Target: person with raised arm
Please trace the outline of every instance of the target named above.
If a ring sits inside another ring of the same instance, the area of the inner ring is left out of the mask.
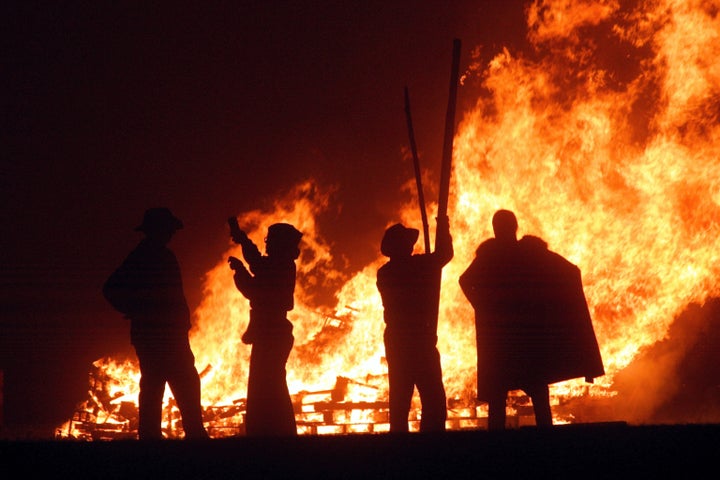
[[[250,301],[250,315],[248,327],[242,337],[243,342],[252,346],[249,371],[245,425],[247,436],[288,436],[297,434],[294,411],[286,380],[286,363],[294,343],[293,326],[286,313],[294,308],[294,293],[296,277],[295,261],[300,255],[299,244],[303,233],[288,223],[275,223],[269,227],[265,241],[266,255],[262,255],[258,248],[239,227],[235,218],[229,218],[230,234],[233,241],[241,246],[244,259],[248,267],[238,258],[232,256],[227,260],[234,273],[234,281],[237,288]]]
[[[437,219],[437,236],[436,249],[433,253],[413,254],[413,249],[419,235],[419,230],[395,223],[385,231],[381,244],[381,253],[390,259],[377,271],[377,287],[381,295],[384,311],[384,341],[389,377],[390,432],[405,432],[409,431],[408,418],[412,397],[416,386],[422,403],[421,432],[433,432],[444,431],[447,414],[440,355],[437,346],[438,296],[442,268],[453,258],[453,246],[447,216]]]

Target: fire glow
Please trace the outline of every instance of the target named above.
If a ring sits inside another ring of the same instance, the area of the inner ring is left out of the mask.
[[[527,6],[529,53],[500,51],[489,62],[470,65],[464,83],[480,82],[483,90],[473,108],[463,113],[455,136],[449,210],[456,255],[443,272],[438,337],[449,407],[473,411],[470,417],[482,416],[482,407],[474,403],[476,359],[473,310],[458,287],[458,277],[471,261],[478,243],[491,236],[490,217],[499,207],[513,210],[520,221],[520,233],[542,236],[552,249],[579,266],[607,374],[590,386],[580,379],[550,386],[554,405],[572,398],[613,396],[612,377],[629,364],[642,348],[663,339],[675,317],[690,303],[701,303],[717,294],[720,258],[715,239],[720,235],[720,135],[717,119],[720,94],[720,1],[647,0],[629,7],[616,0],[589,1],[537,0]],[[237,219],[259,246],[269,224],[288,221],[304,233],[294,308],[288,315],[294,326],[295,346],[287,364],[288,386],[299,406],[299,433],[341,433],[336,427],[311,428],[306,425],[341,423],[360,425],[354,431],[383,431],[387,426],[377,407],[387,400],[387,368],[384,362],[382,306],[375,284],[376,271],[385,260],[378,252],[377,260],[349,279],[335,266],[330,245],[317,232],[316,218],[328,204],[330,194],[309,180],[298,185],[268,210],[241,213]],[[236,289],[225,259],[242,254],[228,239],[228,249],[206,276],[203,299],[195,314],[191,343],[202,378],[203,406],[218,409],[218,416],[206,415],[211,434],[222,435],[222,426],[237,424],[246,390],[250,349],[239,340],[248,321],[248,303]],[[138,370],[131,364],[102,358],[94,365],[113,381],[106,386],[113,409],[137,398]],[[310,403],[338,395],[359,408],[333,411],[334,422],[323,422]],[[312,297],[320,284],[339,284],[336,307],[318,312]],[[410,201],[393,220],[421,228],[415,199]],[[96,416],[98,423],[118,416],[110,410]],[[575,418],[555,412],[557,422],[572,422]],[[71,437],[75,434],[67,424],[58,430]],[[461,423],[448,422],[448,428],[463,428]],[[427,205],[430,219],[437,205]]]

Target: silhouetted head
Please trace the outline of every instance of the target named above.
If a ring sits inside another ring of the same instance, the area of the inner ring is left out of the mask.
[[[499,210],[494,215],[492,221],[495,238],[502,241],[517,241],[517,236],[518,222],[513,212],[508,210]]]
[[[135,231],[143,232],[146,236],[154,238],[169,240],[176,231],[183,228],[183,224],[181,220],[174,216],[168,208],[162,207],[157,208],[151,208],[145,211],[143,219],[141,224],[135,228]]]
[[[270,256],[279,257],[277,256],[288,257],[294,260],[298,258],[300,253],[299,246],[300,241],[303,234],[290,224],[284,223],[277,223],[272,225],[268,229],[268,233],[266,239],[266,253]]]
[[[412,228],[408,228],[399,223],[393,225],[386,230],[381,243],[381,253],[386,256],[392,258],[398,256],[407,256],[412,254],[413,248],[419,236],[419,230]]]

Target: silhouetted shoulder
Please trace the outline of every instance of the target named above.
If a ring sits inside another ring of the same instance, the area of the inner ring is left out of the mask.
[[[569,281],[574,280],[574,276],[579,275],[580,272],[578,267],[561,255],[549,249],[546,241],[539,237],[529,235],[525,235],[519,242],[520,246],[527,257],[535,260],[541,263],[541,267],[548,273],[552,273],[558,275],[569,275]]]
[[[478,247],[475,252],[476,256],[479,256],[496,248],[497,248],[499,242],[494,238],[490,238],[483,241]]]

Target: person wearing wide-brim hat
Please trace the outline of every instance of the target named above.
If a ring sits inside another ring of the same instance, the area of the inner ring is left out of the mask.
[[[386,229],[381,242],[381,253],[390,259],[377,271],[377,285],[383,302],[385,327],[384,340],[389,377],[390,427],[391,432],[405,432],[409,430],[408,418],[413,392],[417,386],[422,406],[420,432],[444,431],[447,412],[440,357],[437,347],[437,321],[438,309],[437,296],[442,268],[454,257],[448,217],[441,217],[437,223],[437,247],[435,253],[413,254],[414,247],[419,235],[419,230],[397,223]]]
[[[195,359],[189,343],[188,332],[191,326],[189,309],[184,293],[180,268],[175,254],[166,246],[177,231],[183,228],[183,224],[167,207],[147,209],[141,222],[134,230],[145,234],[140,242],[104,284],[103,291],[105,298],[131,321],[131,342],[135,349],[139,361],[141,376],[140,382],[138,435],[141,440],[155,440],[163,438],[161,426],[163,397],[166,383],[170,386],[181,413],[185,439],[208,439],[202,418],[200,379],[194,363]]]
[[[183,228],[183,224],[181,220],[173,215],[169,208],[163,207],[156,208],[151,208],[145,211],[142,221],[134,230],[136,231],[148,233],[149,232],[169,232],[173,233]]]
[[[419,230],[413,228],[409,228],[399,223],[393,225],[386,230],[381,243],[381,253],[390,258],[412,254],[414,246],[419,236]]]

